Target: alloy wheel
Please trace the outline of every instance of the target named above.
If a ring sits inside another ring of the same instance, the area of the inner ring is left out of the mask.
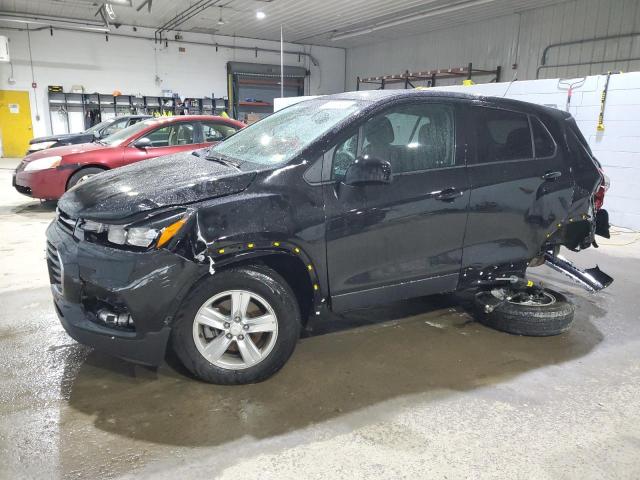
[[[278,324],[276,315],[270,304],[260,296],[247,290],[228,290],[220,293],[208,299],[197,312],[193,322],[193,339],[200,354],[215,366],[226,369],[240,370],[252,367],[264,360],[272,351],[278,335]]]

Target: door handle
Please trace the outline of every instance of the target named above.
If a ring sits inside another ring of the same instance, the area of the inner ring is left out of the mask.
[[[550,181],[554,180],[558,178],[562,175],[562,172],[558,171],[549,171],[542,175],[542,179],[546,181]]]
[[[443,190],[435,194],[434,198],[439,201],[449,202],[453,201],[464,193],[455,188],[451,187]]]

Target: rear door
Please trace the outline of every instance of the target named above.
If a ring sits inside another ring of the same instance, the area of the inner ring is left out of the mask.
[[[464,162],[464,146],[456,137],[457,109],[453,104],[414,102],[383,110],[354,131],[347,132],[330,153],[332,183],[325,184],[325,208],[327,219],[327,255],[332,307],[338,311],[455,289],[458,282],[469,194]],[[393,172],[393,182],[383,185],[351,186],[342,183],[347,168],[358,158],[367,156],[389,161]]]
[[[563,160],[564,150],[557,145],[544,123],[538,117],[517,111],[478,106],[469,108],[471,127],[475,132],[475,156],[468,167],[471,190],[468,223],[464,247],[463,266],[466,274],[468,270],[481,271],[490,266],[526,261],[536,256],[549,233],[553,232],[567,217],[573,191],[571,173]]]

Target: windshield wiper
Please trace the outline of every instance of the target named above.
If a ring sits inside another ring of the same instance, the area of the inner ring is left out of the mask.
[[[204,158],[208,160],[214,161],[223,165],[233,167],[239,170],[240,170],[239,166],[235,163],[225,159],[219,156],[208,155]]]

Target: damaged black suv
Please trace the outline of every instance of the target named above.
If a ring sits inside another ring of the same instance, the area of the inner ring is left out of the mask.
[[[70,190],[60,199],[56,218],[47,230],[47,258],[55,307],[65,329],[77,341],[148,366],[161,364],[169,345],[188,369],[205,381],[226,384],[255,382],[268,378],[282,367],[292,353],[306,319],[327,309],[343,311],[419,296],[473,288],[479,290],[480,316],[492,326],[517,333],[540,335],[560,333],[568,328],[574,308],[557,292],[543,290],[526,281],[526,268],[547,262],[596,291],[612,281],[596,268],[583,273],[557,255],[560,245],[576,251],[595,244],[595,234],[609,235],[606,212],[601,209],[606,179],[571,116],[558,110],[511,100],[432,91],[373,91],[342,94],[304,101],[277,112],[208,150],[159,158],[101,174]]]

